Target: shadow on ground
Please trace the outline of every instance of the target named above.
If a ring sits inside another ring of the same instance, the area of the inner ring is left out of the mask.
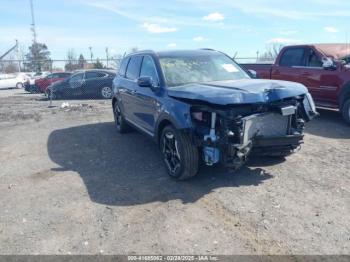
[[[178,182],[168,177],[159,152],[155,143],[147,137],[137,132],[121,135],[116,133],[113,123],[97,123],[53,131],[49,136],[47,145],[50,158],[61,167],[52,169],[56,171],[75,171],[80,175],[85,184],[92,201],[103,204],[121,206],[142,204],[160,201],[164,202],[174,199],[178,199],[185,203],[194,202],[217,188],[225,187],[256,186],[273,177],[260,168],[251,168],[245,167],[234,173],[228,173],[219,168],[203,168],[197,177],[187,181]]]
[[[306,133],[314,135],[328,138],[341,139],[350,139],[350,125],[346,124],[341,115],[338,111],[318,109],[318,112],[321,114],[317,118],[306,124]]]

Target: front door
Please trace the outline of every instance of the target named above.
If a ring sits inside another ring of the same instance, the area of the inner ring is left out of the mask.
[[[154,134],[155,126],[155,119],[157,111],[157,94],[148,87],[139,87],[138,85],[135,96],[136,104],[136,108],[137,112],[135,113],[137,124],[150,133]],[[152,77],[153,87],[159,87],[159,79],[154,61],[152,57],[146,54],[143,59],[140,73],[140,77]]]
[[[69,79],[69,83],[68,88],[63,92],[66,92],[66,95],[76,96],[80,96],[82,95],[83,85],[85,84],[84,79],[84,73],[78,73],[74,75]]]
[[[337,92],[339,85],[339,79],[337,70],[323,68],[322,57],[316,52],[312,48],[308,48],[307,53],[307,62],[306,67],[302,68],[301,75],[306,81],[305,85],[307,86],[310,92],[318,105],[323,106],[331,107],[337,105]]]

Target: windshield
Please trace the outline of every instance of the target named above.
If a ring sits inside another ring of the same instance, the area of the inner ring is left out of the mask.
[[[220,53],[189,56],[178,56],[160,57],[160,63],[163,71],[167,86],[170,87],[194,83],[230,80],[246,79],[250,77],[235,63],[235,62],[225,55]]]

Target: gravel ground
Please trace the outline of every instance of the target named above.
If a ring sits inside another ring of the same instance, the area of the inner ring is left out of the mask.
[[[305,143],[299,152],[282,161],[265,158],[251,159],[247,166],[234,173],[228,173],[218,168],[203,168],[198,176],[189,181],[177,182],[168,177],[160,155],[155,144],[145,136],[137,132],[124,135],[117,134],[113,126],[110,101],[70,100],[68,108],[60,108],[62,101],[55,101],[52,108],[40,95],[25,94],[22,90],[0,90],[0,254],[221,254],[350,254],[350,127],[345,125],[337,112],[321,111],[321,117],[307,125]]]

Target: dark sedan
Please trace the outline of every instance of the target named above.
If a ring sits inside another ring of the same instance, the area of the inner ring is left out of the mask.
[[[52,84],[53,85],[49,86],[46,92],[47,96],[53,99],[57,99],[67,97],[75,97],[96,98],[96,97],[108,99],[112,97],[112,83],[114,78],[116,74],[114,72],[107,70],[83,70],[85,71],[80,71],[72,75],[68,78],[61,82]]]

